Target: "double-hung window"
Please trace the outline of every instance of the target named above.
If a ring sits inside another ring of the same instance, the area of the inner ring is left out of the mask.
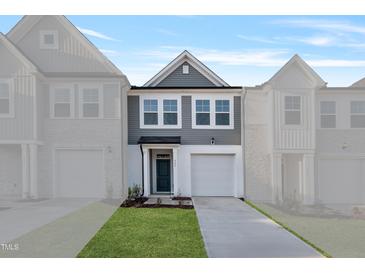
[[[196,125],[210,125],[210,100],[204,100],[198,99],[200,100],[196,100],[195,104],[196,112],[196,116],[195,114],[196,120]]]
[[[216,125],[230,125],[230,101],[228,100],[216,100],[215,103],[215,111],[216,109],[215,117],[215,121]]]
[[[52,90],[51,97],[52,101],[51,106],[51,117],[54,118],[73,118],[74,114],[74,96],[73,89],[69,86],[60,86],[58,87],[54,87]]]
[[[234,96],[218,94],[203,96],[205,95],[192,95],[192,129],[234,129],[233,120],[234,113],[233,112],[233,106]]]
[[[13,116],[13,97],[10,88],[10,82],[6,80],[0,80],[0,117],[9,117]]]
[[[336,102],[334,101],[321,101],[320,104],[320,127],[323,128],[336,128]]]
[[[81,87],[80,92],[81,90],[80,111],[80,117],[83,118],[102,118],[102,100],[101,95],[100,88],[96,87]]]
[[[181,95],[167,95],[167,96],[160,94],[152,95],[140,95],[140,128],[181,128]]]
[[[365,101],[351,101],[351,128],[365,128]]]
[[[178,110],[177,104],[177,100],[168,99],[164,99],[166,100],[163,100],[163,124],[166,125],[177,125],[178,121],[178,114],[177,110]]]
[[[301,125],[301,96],[285,96],[284,99],[284,119],[285,125]]]
[[[144,125],[158,125],[158,100],[156,99],[145,99],[144,102],[143,106],[144,118]]]

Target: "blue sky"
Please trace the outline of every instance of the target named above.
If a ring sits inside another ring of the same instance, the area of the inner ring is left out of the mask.
[[[265,82],[289,59],[296,53],[311,65],[330,86],[347,86],[361,78],[365,77],[365,16],[360,16],[67,16],[69,20],[83,32],[93,43],[125,73],[133,85],[142,85],[182,51],[186,49],[202,61],[231,85],[256,85]],[[0,31],[6,33],[22,17],[18,16],[0,16]]]

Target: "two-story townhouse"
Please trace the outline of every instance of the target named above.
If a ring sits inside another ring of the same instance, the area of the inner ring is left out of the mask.
[[[327,87],[327,85],[314,70],[296,54],[292,59],[279,70],[270,80],[259,86],[245,88],[245,118],[244,122],[245,132],[245,164],[246,168],[245,185],[246,196],[251,199],[278,203],[290,201],[305,204],[323,204],[330,205],[345,204],[352,205],[365,203],[365,88],[363,79],[350,87],[336,88]]]
[[[184,51],[143,86],[137,87],[132,87],[128,95],[128,181],[130,185],[142,185],[145,196],[158,195],[187,196],[243,196],[242,107],[242,88],[230,86],[201,62],[188,52]]]
[[[6,35],[0,35],[0,196],[5,196],[29,198],[46,197],[120,197],[127,192],[122,183],[126,181],[127,107],[127,92],[130,86],[126,76],[117,68],[74,26],[63,16],[25,16]]]

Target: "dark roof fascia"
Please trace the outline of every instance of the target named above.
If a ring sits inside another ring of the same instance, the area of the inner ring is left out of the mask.
[[[179,136],[141,136],[138,141],[138,144],[181,144],[181,137]]]
[[[166,86],[162,87],[148,87],[136,86],[132,86],[131,89],[136,90],[148,90],[169,89],[240,89],[243,87],[239,86],[227,86],[229,87],[221,86],[213,86],[209,87],[205,86],[196,86],[178,87],[170,87]]]

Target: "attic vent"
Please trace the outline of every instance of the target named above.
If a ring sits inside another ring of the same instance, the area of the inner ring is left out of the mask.
[[[182,73],[185,74],[189,74],[189,65],[183,65],[183,69]]]

